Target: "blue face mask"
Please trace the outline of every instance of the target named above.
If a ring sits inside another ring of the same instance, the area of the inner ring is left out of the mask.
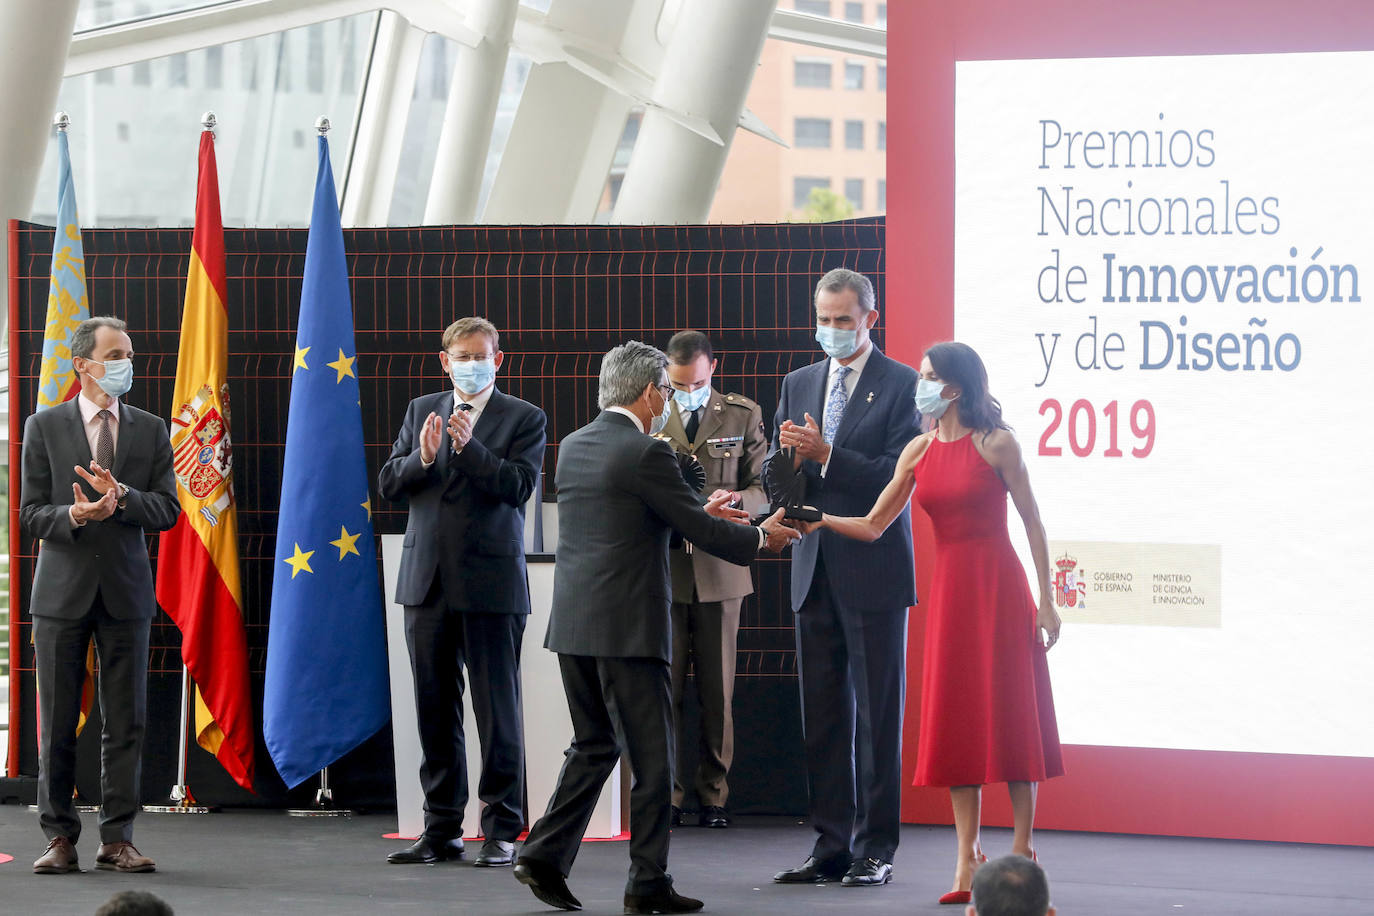
[[[450,360],[450,375],[455,385],[465,394],[475,395],[494,382],[496,374],[496,367],[492,359],[466,361]]]
[[[941,417],[946,411],[953,400],[940,397],[947,383],[922,378],[918,380],[915,395],[915,404],[918,411],[923,415],[933,420]]]
[[[98,386],[112,398],[119,398],[130,390],[133,378],[133,368],[132,359],[109,359],[101,363],[106,370],[103,376],[95,380]]]
[[[703,385],[702,387],[690,392],[675,388],[674,398],[683,412],[693,412],[705,405],[709,399],[711,389],[709,385]]]
[[[854,354],[858,347],[858,335],[856,330],[850,329],[840,329],[828,326],[817,326],[815,338],[825,353],[829,356],[836,359],[846,359]]]
[[[665,427],[671,412],[671,400],[664,398],[662,411],[651,419],[649,431],[649,435],[658,435]],[[661,398],[662,392],[658,391]]]

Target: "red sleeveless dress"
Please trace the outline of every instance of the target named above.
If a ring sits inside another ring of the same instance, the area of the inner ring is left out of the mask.
[[[1040,781],[1064,773],[1045,650],[1035,639],[1036,605],[1007,531],[1007,486],[974,446],[973,434],[949,443],[934,439],[915,467],[916,499],[932,520],[936,545],[931,586],[925,604],[927,613],[920,726],[915,785],[956,786],[1017,781]]]

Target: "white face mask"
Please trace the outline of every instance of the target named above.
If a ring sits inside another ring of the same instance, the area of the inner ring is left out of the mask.
[[[133,368],[131,358],[105,360],[103,364],[105,371],[103,376],[95,380],[98,386],[112,398],[119,398],[131,389],[133,378]]]
[[[947,384],[943,382],[920,378],[917,384],[915,395],[915,406],[921,414],[933,420],[940,418],[954,400],[940,397]]]
[[[662,411],[651,419],[649,431],[649,435],[656,435],[661,432],[666,425],[670,415],[671,409],[671,399],[664,398]],[[661,390],[655,388],[661,398],[663,396]]]

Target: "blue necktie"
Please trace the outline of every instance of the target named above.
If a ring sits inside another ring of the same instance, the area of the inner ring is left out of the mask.
[[[847,376],[852,370],[846,366],[839,366],[835,372],[833,382],[829,392],[825,410],[823,436],[825,443],[831,444],[840,425],[847,402],[848,395],[844,384]]]

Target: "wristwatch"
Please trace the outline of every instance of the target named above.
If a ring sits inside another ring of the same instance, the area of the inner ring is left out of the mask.
[[[125,509],[127,500],[130,491],[130,487],[122,482],[118,484],[117,505],[118,509]]]

